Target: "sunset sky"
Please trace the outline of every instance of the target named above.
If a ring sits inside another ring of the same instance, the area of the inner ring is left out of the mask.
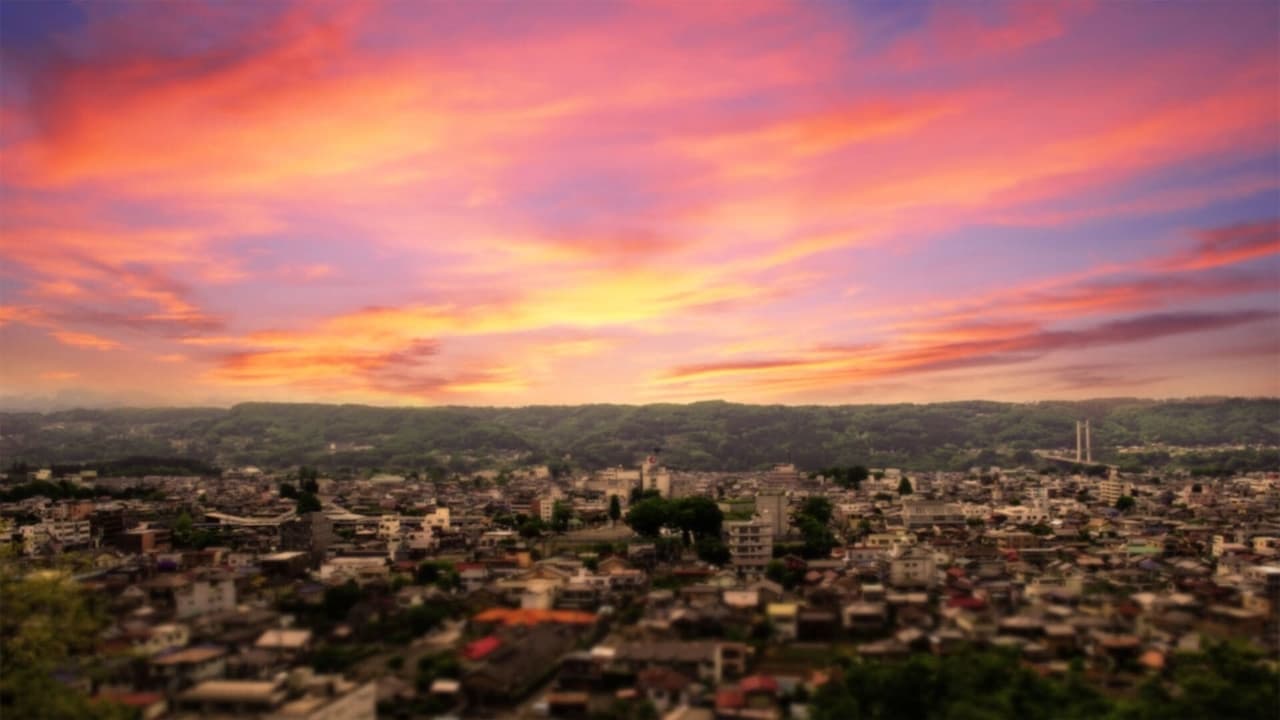
[[[504,405],[705,400],[798,403],[1280,394],[1280,5],[1273,1],[1060,3],[614,2],[184,2],[4,2],[0,12],[0,396],[137,404],[224,404],[245,400]]]

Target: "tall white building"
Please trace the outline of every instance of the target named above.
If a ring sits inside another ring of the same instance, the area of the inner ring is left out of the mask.
[[[769,523],[761,520],[749,520],[745,521],[728,521],[723,524],[726,535],[732,563],[735,569],[762,572],[772,559],[773,543],[772,527]]]
[[[1098,491],[1099,499],[1104,503],[1108,505],[1113,505],[1121,496],[1132,495],[1132,485],[1131,483],[1112,478],[1103,480],[1098,485]]]
[[[646,491],[657,491],[662,498],[669,498],[671,494],[671,474],[660,464],[657,455],[649,455],[641,467],[642,489]]]

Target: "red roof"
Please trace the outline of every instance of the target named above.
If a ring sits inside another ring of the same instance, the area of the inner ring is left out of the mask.
[[[463,655],[467,660],[476,661],[480,660],[487,656],[499,648],[503,642],[496,636],[491,635],[484,638],[469,643],[463,650]]]
[[[980,598],[970,597],[952,597],[947,602],[947,607],[975,610],[979,610],[986,607],[986,602]]]
[[[716,709],[730,709],[745,707],[745,698],[742,692],[735,690],[721,690],[716,693],[715,703]]]
[[[779,686],[777,682],[773,677],[765,675],[755,675],[743,679],[740,683],[740,689],[745,694],[749,694],[759,692],[764,692],[772,694],[776,694],[779,690]]]
[[[100,693],[95,699],[103,700],[133,707],[145,708],[160,702],[164,701],[164,697],[161,693],[147,692],[140,692],[136,693]]]

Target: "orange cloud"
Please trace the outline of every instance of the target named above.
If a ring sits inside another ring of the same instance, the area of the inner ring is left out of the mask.
[[[44,380],[57,381],[66,381],[75,379],[79,377],[80,373],[72,371],[44,371],[39,374],[39,377]]]
[[[98,350],[111,350],[118,349],[122,346],[116,341],[88,333],[59,330],[51,333],[54,338],[60,342],[67,345]]]

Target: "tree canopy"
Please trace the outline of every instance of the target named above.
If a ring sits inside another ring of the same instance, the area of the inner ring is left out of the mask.
[[[705,497],[690,497],[670,500],[659,497],[648,497],[632,505],[626,516],[626,523],[639,534],[650,537],[658,537],[664,528],[679,533],[696,541],[707,537],[719,537],[723,522],[723,513],[714,501]]]
[[[998,650],[972,651],[942,657],[916,654],[900,664],[857,660],[846,665],[840,675],[822,687],[813,700],[812,717],[816,720],[885,720],[903,718],[926,720],[1019,720],[1042,717],[1063,720],[1221,720],[1271,720],[1280,708],[1280,674],[1259,663],[1259,653],[1227,644],[1211,645],[1204,653],[1173,656],[1174,670],[1167,680],[1156,677],[1144,681],[1134,696],[1114,699],[1089,686],[1075,670],[1063,680],[1046,678],[1021,665],[1013,654]]]
[[[104,623],[103,617],[91,604],[81,589],[65,574],[55,571],[21,574],[9,557],[0,559],[0,675],[0,717],[61,719],[96,718],[128,718],[128,709],[108,703],[96,703],[56,679],[55,671],[85,669],[77,666],[77,658],[93,658],[97,633]]]

